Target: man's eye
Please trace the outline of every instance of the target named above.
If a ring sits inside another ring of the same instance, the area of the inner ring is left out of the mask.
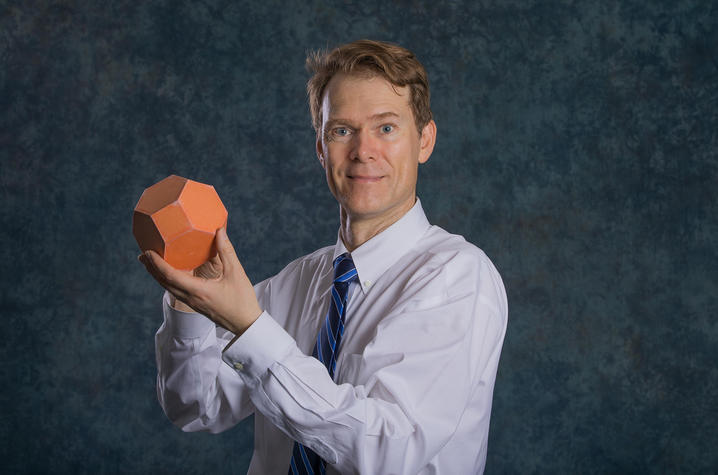
[[[349,132],[347,128],[341,127],[334,129],[334,135],[340,136],[344,136],[348,135]]]
[[[390,133],[394,130],[394,126],[392,125],[386,124],[388,125],[384,125],[381,127],[381,131],[384,133]]]

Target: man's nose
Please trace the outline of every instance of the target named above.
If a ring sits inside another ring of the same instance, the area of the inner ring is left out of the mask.
[[[377,137],[373,136],[370,130],[364,129],[358,131],[354,138],[354,147],[352,150],[352,159],[358,160],[363,162],[376,159],[377,153]]]

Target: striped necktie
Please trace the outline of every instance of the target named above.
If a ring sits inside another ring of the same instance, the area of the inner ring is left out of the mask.
[[[313,356],[320,360],[326,367],[333,380],[336,366],[336,362],[343,334],[348,292],[350,282],[357,279],[357,272],[351,257],[347,252],[337,257],[334,262],[334,279],[331,291],[331,303],[323,324],[319,331],[313,352]],[[295,441],[288,475],[325,474],[325,462],[313,451]]]

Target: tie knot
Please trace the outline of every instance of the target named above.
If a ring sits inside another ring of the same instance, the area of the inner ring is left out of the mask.
[[[334,262],[334,280],[335,284],[342,283],[347,283],[357,278],[357,272],[352,259],[349,253],[344,253],[336,258]]]

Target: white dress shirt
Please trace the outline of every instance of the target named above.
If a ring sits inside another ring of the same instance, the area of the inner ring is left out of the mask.
[[[234,335],[200,315],[178,311],[170,307],[167,293],[163,301],[164,321],[156,336],[159,401],[168,417],[183,430],[219,432],[231,427],[251,413],[255,414],[254,452],[248,473],[287,475],[294,440],[300,441],[327,461],[327,473],[396,474],[440,474],[453,475],[482,473],[485,465],[492,394],[507,321],[507,300],[500,275],[483,252],[460,237],[428,223],[419,201],[401,219],[351,253],[360,280],[350,290],[345,329],[333,381],[322,363],[311,356],[319,329],[328,310],[334,258],[347,251],[340,238],[335,244],[293,261],[278,274],[254,286],[263,313],[225,353],[221,351]]]

